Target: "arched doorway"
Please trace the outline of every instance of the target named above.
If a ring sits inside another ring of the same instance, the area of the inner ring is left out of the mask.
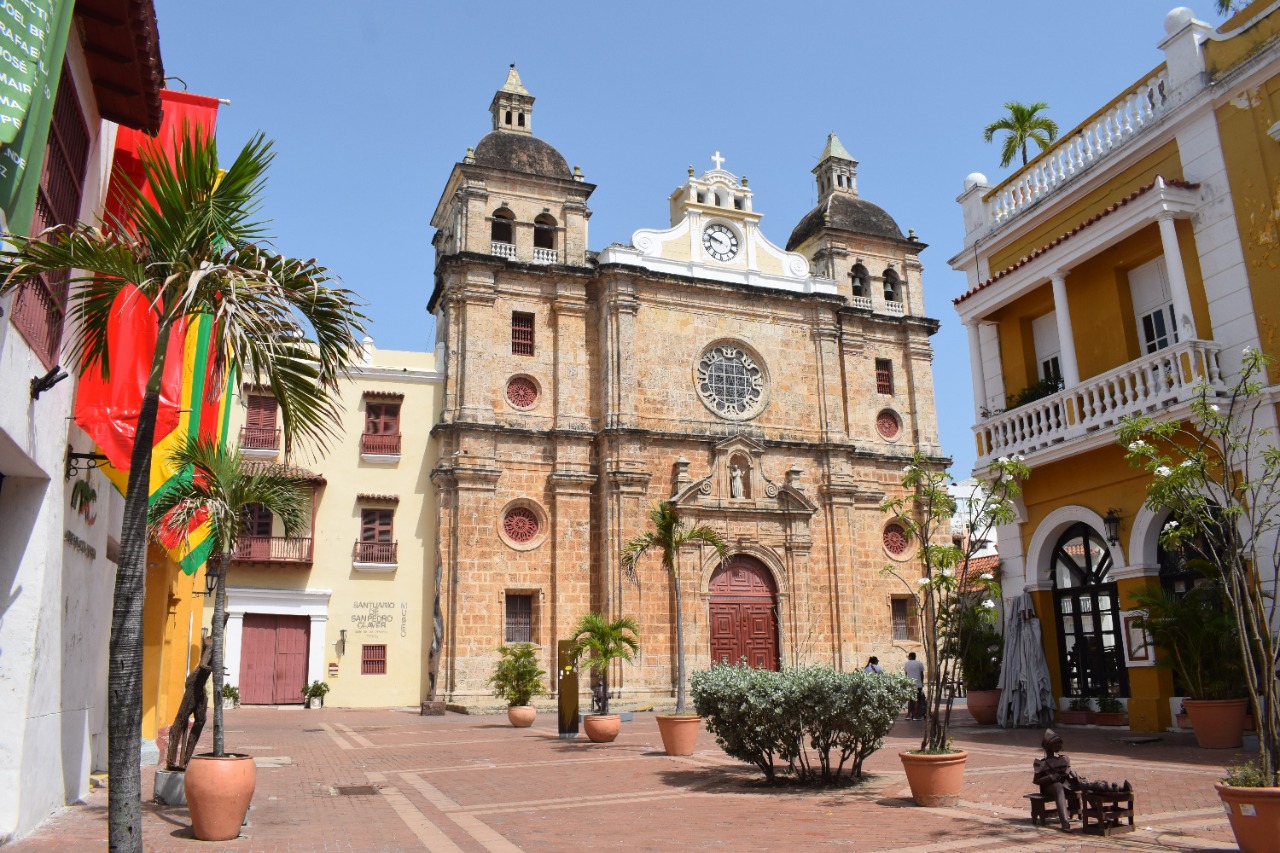
[[[727,560],[712,576],[709,587],[710,599],[710,635],[711,655],[713,663],[735,663],[744,658],[754,668],[777,670],[780,665],[775,584],[769,571],[759,560],[745,555],[735,555]]]
[[[1084,523],[1076,523],[1064,533],[1052,551],[1051,564],[1061,672],[1065,695],[1075,697],[1128,696],[1127,671],[1123,653],[1117,585],[1111,576],[1112,558],[1107,544],[1092,527]]]

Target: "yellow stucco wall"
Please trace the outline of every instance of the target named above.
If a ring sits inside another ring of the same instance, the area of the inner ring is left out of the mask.
[[[203,592],[205,587],[203,569],[192,576],[185,575],[163,550],[151,544],[148,548],[143,622],[143,739],[155,739],[160,727],[170,725],[180,705],[189,668],[195,662],[199,651],[204,597],[196,595],[196,590]]]
[[[1266,132],[1280,117],[1280,77],[1272,77],[1257,87],[1219,107],[1216,114],[1236,217],[1241,227],[1241,238],[1261,344],[1265,351],[1276,353],[1280,344],[1280,203],[1280,147]],[[1273,365],[1270,371],[1270,382],[1280,381],[1280,365]],[[1280,25],[1280,16],[1275,22],[1268,20],[1258,26],[1274,29]]]

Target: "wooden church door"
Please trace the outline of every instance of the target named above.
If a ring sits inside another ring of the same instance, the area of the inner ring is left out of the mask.
[[[736,663],[744,658],[754,668],[777,670],[780,665],[775,585],[767,568],[756,559],[736,554],[714,573],[710,583],[710,610],[709,619],[712,663]]]

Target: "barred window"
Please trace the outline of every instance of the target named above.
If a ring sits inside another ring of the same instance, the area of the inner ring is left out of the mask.
[[[875,368],[877,392],[881,394],[894,394],[893,379],[892,361],[888,359],[875,359]]]
[[[907,596],[894,596],[891,600],[891,611],[892,639],[896,641],[919,641],[919,622],[914,598]]]
[[[385,644],[377,645],[362,645],[361,666],[361,674],[387,674],[386,648]]]
[[[36,198],[30,234],[35,235],[53,226],[73,224],[78,218],[83,190],[90,142],[69,67],[64,63],[57,91]],[[13,300],[12,321],[46,367],[51,368],[58,362],[69,284],[69,272],[43,274],[23,284]]]
[[[533,596],[529,594],[506,594],[505,643],[526,643],[533,642],[532,627],[532,608]]]
[[[534,356],[534,314],[525,312],[512,312],[511,331],[512,353],[516,355]]]

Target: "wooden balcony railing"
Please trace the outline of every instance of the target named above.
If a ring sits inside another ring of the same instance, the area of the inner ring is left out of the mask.
[[[397,542],[392,542],[356,542],[354,548],[354,561],[358,563],[379,564],[397,564]]]
[[[239,445],[244,449],[257,450],[278,450],[280,445],[280,430],[276,428],[265,428],[245,426],[241,428]]]
[[[238,540],[233,557],[234,561],[312,564],[313,560],[313,539],[309,537],[303,538],[272,537],[262,536],[243,536]]]
[[[379,455],[401,455],[401,434],[374,434],[366,433],[361,435],[361,445],[360,450],[362,454]]]

